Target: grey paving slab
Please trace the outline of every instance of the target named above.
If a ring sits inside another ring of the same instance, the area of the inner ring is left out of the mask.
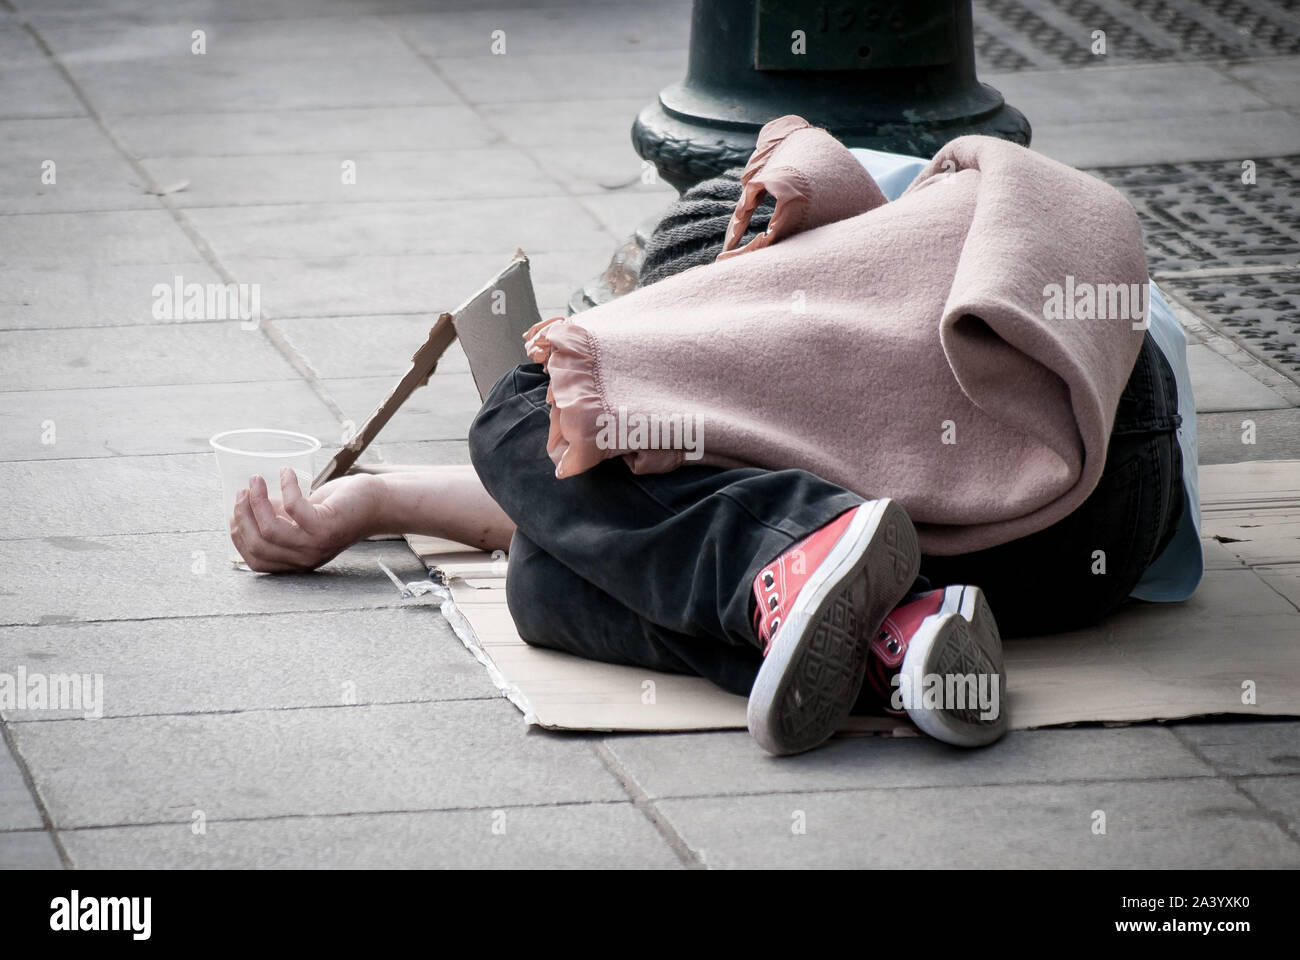
[[[208,822],[202,835],[195,835],[189,824],[106,828],[62,831],[61,838],[75,866],[82,869],[262,868],[291,869],[345,868],[358,869],[423,869],[448,868],[540,869],[677,868],[680,862],[645,817],[629,803],[594,803],[576,805],[300,818],[258,821]]]
[[[1237,786],[1264,808],[1278,817],[1280,823],[1294,835],[1300,834],[1300,775],[1252,778],[1244,778],[1237,781]]]
[[[449,103],[456,96],[416,55],[395,51],[386,57],[368,60],[262,58],[236,61],[205,56],[68,64],[70,72],[100,111],[111,116],[303,108],[383,106]]]
[[[1223,774],[1237,776],[1260,774],[1300,774],[1300,720],[1179,724],[1176,729],[1178,736],[1191,745]]]
[[[1187,117],[1162,117],[1077,123],[1034,124],[1032,147],[1036,151],[1072,166],[1088,168],[1171,162],[1255,159],[1300,153],[1300,123],[1295,113],[1273,109],[1234,113],[1207,114],[1190,123]]]
[[[0,62],[11,68],[46,61],[46,55],[16,17],[6,12],[0,19]]]
[[[420,314],[278,319],[272,322],[299,354],[305,357],[319,376],[326,379],[384,377],[395,379],[404,372],[414,351],[423,343],[436,319],[437,313],[429,312]],[[466,373],[470,370],[459,341],[452,343],[438,363],[438,373]]]
[[[1187,349],[1187,358],[1197,412],[1201,413],[1290,407],[1290,403],[1279,394],[1252,377],[1244,370],[1203,344],[1190,344]]]
[[[676,192],[661,182],[659,190],[620,190],[580,196],[579,201],[597,218],[610,234],[620,241],[629,236],[642,222],[657,220],[677,197]]]
[[[658,179],[657,171],[633,151],[625,136],[601,143],[575,143],[552,146],[533,151],[537,160],[547,173],[575,193],[646,193],[671,200],[676,192]]]
[[[390,464],[470,464],[467,441],[461,440],[436,441],[383,442],[375,445],[376,452],[382,455],[382,462]]]
[[[456,149],[447,143],[441,150],[376,153],[370,150],[296,155],[194,157],[145,160],[145,165],[159,183],[189,182],[189,186],[171,198],[180,207],[299,203],[455,200],[482,198],[557,196],[563,191],[527,154],[507,147]]]
[[[1241,632],[1251,629],[1250,620],[1257,618],[1285,618],[1294,616],[1295,608],[1260,579],[1253,570],[1242,568],[1217,569],[1207,568],[1195,594],[1180,605],[1183,611],[1220,626],[1226,636],[1234,633],[1234,623]],[[1141,634],[1151,631],[1175,633],[1183,627],[1180,622],[1169,618],[1167,604],[1133,602],[1124,608],[1123,630]],[[1268,625],[1260,624],[1266,630]]]
[[[294,258],[222,256],[227,266],[237,278],[255,277],[260,284],[263,310],[267,316],[313,317],[450,311],[463,302],[508,263],[515,247],[505,243],[488,253],[399,256],[357,256]],[[530,257],[538,302],[563,305],[582,279],[595,275],[607,265],[613,247],[609,235],[600,229],[592,229],[589,246],[582,250],[536,252],[524,248]]]
[[[157,200],[145,192],[143,181],[90,118],[0,120],[0,213],[29,213],[59,211],[157,209]]]
[[[927,787],[1212,776],[1211,767],[1199,760],[1168,731],[1155,725],[1120,729],[1079,729],[1012,732],[997,744],[983,750],[958,750],[928,738],[857,737],[835,739],[815,752],[796,757],[773,758],[761,752],[746,732],[614,737],[605,743],[651,798],[876,788]]]
[[[141,23],[135,20],[83,20],[38,22],[38,30],[59,59],[68,64],[97,64],[142,60],[175,60],[186,64],[198,60],[242,68],[247,61],[279,59],[288,60],[334,59],[379,61],[409,53],[397,35],[376,18],[359,16],[285,17],[272,20],[234,21],[221,19],[223,6],[209,7],[205,15],[187,17],[177,10],[169,22]],[[193,53],[192,30],[204,29],[206,54]]]
[[[1271,103],[1281,106],[1291,107],[1300,106],[1300,57],[1286,57],[1255,62],[1226,64],[1219,66],[1220,70],[1233,79],[1249,87]]]
[[[1245,410],[1233,413],[1199,414],[1197,418],[1198,456],[1201,464],[1231,463],[1262,459],[1300,459],[1300,410],[1288,408],[1279,410]],[[1242,442],[1253,437],[1253,443]]]
[[[650,102],[653,95],[649,90],[628,97],[609,99],[550,100],[543,103],[528,101],[477,104],[475,112],[497,129],[502,137],[512,142],[543,152],[547,149],[581,143],[597,146],[613,143],[623,144],[632,156],[629,132],[637,114]]]
[[[123,20],[140,23],[191,21],[197,18],[215,21],[271,21],[282,18],[300,18],[306,16],[356,16],[357,0],[228,0],[215,7],[210,0],[176,0],[164,5],[142,3],[138,0],[101,0],[93,6],[87,6],[83,0],[41,0],[40,4],[32,4],[28,17],[39,24],[86,21],[97,22]],[[406,12],[423,7],[428,0],[366,0],[366,10],[393,13]],[[453,0],[453,8],[464,6],[467,0]],[[484,0],[484,2],[499,4],[510,0]]]
[[[504,138],[463,103],[428,106],[349,108],[304,110],[272,110],[241,113],[115,117],[114,129],[136,156],[148,158],[241,156],[374,151],[433,150],[452,145],[467,148],[483,147]]]
[[[6,743],[0,739],[0,838],[4,831],[43,829],[42,820],[20,770]],[[9,670],[11,676],[16,679],[16,674]],[[6,672],[6,668],[0,667],[0,672]],[[0,854],[0,864],[4,855]]]
[[[0,870],[55,870],[64,869],[51,836],[46,831],[24,831],[18,832],[0,833]]]
[[[39,721],[12,726],[55,827],[189,821],[195,809],[214,819],[405,811],[624,800],[627,796],[584,739],[544,734],[524,736],[524,721],[512,704],[501,699],[104,720]]]
[[[1255,568],[1257,573],[1270,587],[1289,600],[1296,608],[1300,610],[1300,566],[1289,564],[1274,566],[1263,566]]]
[[[433,254],[491,253],[507,260],[517,246],[531,254],[557,250],[580,250],[597,245],[608,249],[608,239],[592,216],[574,200],[567,196],[463,201],[360,202],[328,204],[206,208],[188,211],[190,219],[221,256],[232,255],[242,258],[285,258],[376,257]]]
[[[1300,863],[1300,847],[1251,802],[1222,781],[1200,779],[1076,785],[971,786],[907,791],[856,791],[659,801],[658,809],[707,865],[714,868],[821,867],[924,868],[1228,868],[1293,867]],[[1105,835],[1092,833],[1097,810],[1105,814]]]
[[[0,66],[0,119],[27,117],[71,117],[84,116],[86,112],[81,102],[56,68],[47,61],[30,60],[24,63]]]
[[[48,624],[78,621],[340,610],[401,606],[396,590],[376,565],[379,558],[405,580],[423,579],[424,569],[403,541],[367,542],[355,545],[314,573],[283,575],[254,574],[229,564],[230,544],[226,533],[213,530],[194,533],[138,536],[58,537],[32,541],[0,541],[0,625]]]
[[[470,374],[437,372],[427,385],[414,392],[384,428],[382,435],[387,441],[438,440],[464,440],[467,436],[469,426],[482,404]],[[396,377],[389,376],[381,378],[326,380],[324,386],[342,410],[360,424],[392,387]]]
[[[211,454],[184,454],[163,456],[73,460],[13,461],[0,463],[0,487],[6,490],[7,509],[0,519],[0,540],[93,536],[218,529],[221,523],[221,488],[215,460]]]
[[[1172,64],[1140,66],[1116,66],[1101,70],[1069,70],[1025,72],[1000,76],[994,84],[1007,100],[1029,117],[1034,127],[1035,147],[1039,126],[1145,119],[1180,118],[1194,125],[1201,116],[1271,108],[1274,104],[1206,64]]]
[[[131,387],[0,393],[0,461],[85,458],[210,452],[208,438],[223,430],[272,424],[312,435],[331,445],[342,443],[341,426],[304,380],[259,382],[254,390],[243,384],[196,384],[191,386]],[[46,432],[46,424],[53,424],[53,438]]]
[[[573,99],[595,100],[643,97],[650,103],[660,89],[683,78],[686,66],[686,49],[629,52],[587,52],[566,62],[563,69],[557,69],[557,58],[552,54],[475,57],[439,57],[436,62],[446,81],[472,103],[566,100]]]
[[[89,623],[0,628],[0,672],[15,676],[20,665],[28,675],[102,675],[102,700],[93,711],[105,717],[293,708],[499,697],[484,670],[453,634],[435,605],[414,603],[401,608]],[[8,722],[84,717],[85,709],[27,709],[3,712]]]
[[[199,383],[242,383],[296,378],[295,370],[259,329],[244,329],[238,319],[202,323],[104,327],[89,338],[82,331],[59,329],[0,332],[0,379],[7,391],[24,390],[44,391],[133,386],[160,386]],[[39,407],[39,397],[33,397],[33,405]]]
[[[0,209],[40,211],[0,217],[0,330],[145,325],[146,333],[87,330],[1,341],[0,452],[0,479],[11,496],[0,528],[35,538],[0,542],[0,623],[45,624],[0,629],[0,662],[70,670],[93,658],[109,679],[111,721],[14,719],[20,736],[38,740],[36,774],[68,823],[134,822],[135,826],[65,830],[76,866],[675,865],[674,858],[581,739],[526,734],[515,710],[498,699],[391,705],[494,693],[432,608],[404,609],[373,561],[380,556],[412,580],[420,567],[401,542],[362,544],[314,576],[266,577],[231,569],[205,445],[210,426],[243,426],[264,401],[295,427],[323,435],[337,426],[259,332],[243,343],[209,333],[162,333],[149,312],[158,279],[215,280],[188,239],[90,124],[72,90],[16,21],[28,15],[158,181],[191,183],[171,198],[239,280],[262,284],[262,307],[357,420],[391,384],[434,314],[460,303],[522,246],[530,255],[545,316],[607,263],[614,242],[673,196],[663,185],[644,185],[627,134],[636,112],[684,72],[688,4],[492,0],[305,0],[31,1],[32,13],[0,12]],[[1295,865],[1295,736],[1264,725],[1204,748],[1238,790],[1209,777],[1185,726],[1019,733],[994,749],[962,755],[927,740],[845,740],[795,762],[767,760],[743,734],[605,739],[709,864],[762,863],[795,850],[794,862],[1098,865]],[[1035,122],[1035,147],[1083,166],[1278,157],[1300,152],[1296,57],[1273,61],[1121,66],[1017,74],[994,83]],[[478,401],[456,348],[371,452],[389,462],[467,462],[464,432]],[[1241,417],[1257,418],[1256,455],[1296,455],[1295,410],[1199,370],[1202,441],[1205,462],[1237,452]],[[982,60],[1009,68],[1073,63],[1081,12],[1049,8],[1021,23],[1014,7],[976,5]],[[1292,605],[1247,570],[1214,569],[1191,604],[1241,638]],[[1113,36],[1115,62],[1142,64],[1144,49],[1204,61],[1236,34],[1190,34],[1171,46],[1165,26]],[[44,832],[5,830],[0,814],[0,863],[60,863]],[[28,180],[47,152],[59,163],[58,192],[30,193]],[[790,835],[791,803],[759,809],[782,796],[805,805],[808,834]],[[1190,207],[1176,234],[1210,233]],[[208,31],[208,55],[187,53],[193,28]],[[358,160],[358,184],[340,183],[340,160]],[[1090,813],[1108,812],[1109,836],[1092,837]],[[510,828],[503,838],[485,828],[502,805]],[[211,817],[204,838],[189,831],[194,808]],[[507,56],[489,51],[492,29],[506,30]],[[45,419],[59,428],[54,449],[38,443]],[[346,679],[363,705],[339,705]],[[1169,629],[1151,612],[1134,629]],[[1261,224],[1286,213],[1256,204]],[[153,713],[253,711],[160,718]]]
[[[236,277],[258,277],[264,314],[273,317],[355,316],[364,314],[431,313],[454,309],[507,263],[511,252],[503,249],[490,253],[388,257],[357,256],[296,258],[251,258],[226,254],[223,260]]]
[[[206,264],[198,261],[150,264],[118,264],[87,261],[28,262],[17,267],[0,265],[0,329],[35,329],[143,324],[165,322],[184,323],[203,322],[178,316],[169,321],[158,321],[152,317],[154,284],[182,276],[186,282],[205,284],[220,282],[217,274]]]
[[[121,264],[164,264],[189,262],[196,259],[195,247],[165,210],[153,210],[16,215],[0,217],[0,261],[9,266],[45,266],[88,263],[96,265]]]
[[[451,18],[443,12],[396,15],[386,20],[420,51],[434,57],[564,56],[570,62],[596,50],[602,53],[636,53],[647,50],[685,50],[689,39],[690,4],[684,0],[660,0],[653,4],[597,4],[546,9],[509,8],[466,10]],[[504,53],[494,53],[492,34],[499,29],[504,33]]]

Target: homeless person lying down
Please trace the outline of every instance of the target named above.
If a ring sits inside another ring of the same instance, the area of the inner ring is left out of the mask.
[[[508,552],[509,607],[524,641],[603,661],[700,675],[748,699],[748,729],[774,755],[803,752],[825,741],[851,712],[888,712],[951,744],[984,746],[1004,733],[1002,631],[1010,635],[1064,631],[1093,623],[1133,595],[1187,516],[1175,373],[1147,327],[1148,279],[1139,223],[1128,201],[1103,182],[1011,143],[965,136],[946,145],[891,202],[857,157],[827,133],[792,115],[767,123],[744,173],[708,181],[676,203],[651,241],[641,289],[575,317],[538,323],[526,336],[531,359],[498,381],[469,429],[471,467],[414,467],[337,479],[305,499],[289,474],[279,509],[258,477],[240,494],[230,526],[233,540],[252,570],[272,572],[315,568],[355,541],[377,533],[421,533]]]

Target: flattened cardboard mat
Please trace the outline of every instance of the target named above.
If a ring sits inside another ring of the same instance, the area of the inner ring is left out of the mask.
[[[1201,467],[1200,476],[1206,575],[1196,595],[1182,604],[1131,604],[1096,627],[1066,634],[1006,642],[1007,702],[1012,729],[1101,721],[1120,723],[1219,714],[1300,715],[1300,459]],[[505,602],[505,564],[497,557],[447,541],[408,536],[408,542],[429,568],[439,571],[449,587],[452,602],[443,606],[463,642],[485,663],[499,688],[536,724],[549,729],[624,731],[673,731],[745,728],[745,699],[722,691],[703,679],[593,662],[563,653],[528,646],[518,636]],[[889,730],[900,725],[888,719],[852,718],[845,730]]]

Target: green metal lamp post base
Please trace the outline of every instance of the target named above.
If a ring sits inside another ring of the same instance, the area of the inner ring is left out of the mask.
[[[667,88],[637,116],[631,131],[635,151],[656,168],[660,177],[681,192],[701,181],[747,163],[762,125],[777,117],[794,113],[828,130],[847,145],[929,157],[950,140],[966,134],[983,134],[1029,145],[1030,122],[995,89],[977,80],[970,0],[832,0],[694,0],[687,78]],[[647,230],[645,224],[616,251],[608,269],[572,295],[569,308],[575,312],[607,301],[635,287]]]
[[[663,90],[657,101],[641,111],[632,128],[632,142],[639,155],[656,166],[661,177],[679,190],[747,161],[762,125],[775,117],[795,113],[828,130],[847,144],[929,157],[954,137],[978,132],[1028,145],[1031,129],[1023,114],[1006,104],[1000,92],[976,80],[970,0],[923,0],[810,2],[806,0],[694,0],[687,78]]]

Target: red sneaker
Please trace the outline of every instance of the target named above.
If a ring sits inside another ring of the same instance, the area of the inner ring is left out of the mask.
[[[871,643],[865,676],[883,711],[910,718],[922,731],[942,741],[964,747],[984,746],[1000,738],[1006,729],[1004,661],[999,631],[983,592],[976,586],[955,585],[928,593],[886,615]]]
[[[766,751],[780,755],[806,751],[826,741],[846,719],[863,684],[870,643],[884,618],[907,593],[919,569],[920,553],[914,528],[902,507],[890,499],[865,502],[841,515],[777,557],[757,574],[753,587],[757,605],[754,630],[764,648],[764,660],[748,698],[748,730]]]

